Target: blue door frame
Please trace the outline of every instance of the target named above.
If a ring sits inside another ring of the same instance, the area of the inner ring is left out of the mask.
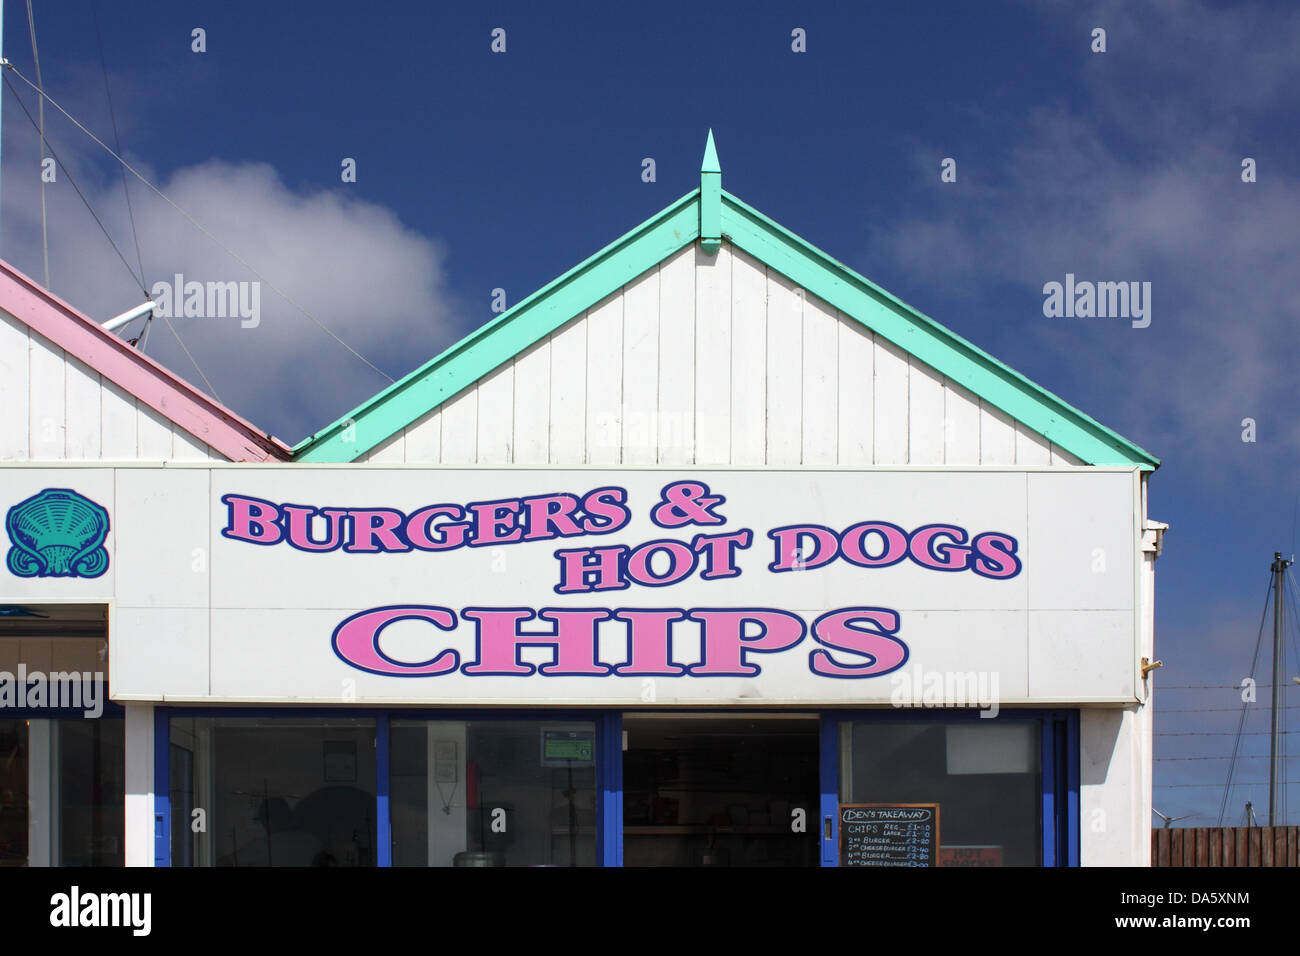
[[[1079,866],[1079,712],[1075,710],[1036,710],[1004,709],[1001,715],[1041,720],[1042,866]],[[821,793],[820,820],[822,843],[822,866],[838,866],[838,812],[840,785],[839,727],[842,721],[928,721],[981,720],[979,711],[968,709],[941,710],[899,709],[895,710],[831,711],[821,713]]]
[[[391,867],[391,820],[389,796],[390,721],[395,714],[405,719],[482,720],[594,721],[596,725],[598,798],[597,858],[602,866],[621,866],[623,856],[622,711],[566,711],[510,710],[476,711],[342,709],[198,708],[162,706],[155,708],[155,866],[171,866],[170,717],[330,717],[369,718],[376,720],[377,794],[377,866]],[[1043,866],[1079,866],[1079,729],[1078,710],[1008,710],[1006,715],[1041,719]],[[980,719],[976,710],[821,711],[820,715],[820,810],[817,823],[822,846],[820,860],[822,866],[838,865],[838,812],[840,777],[839,729],[841,721]]]

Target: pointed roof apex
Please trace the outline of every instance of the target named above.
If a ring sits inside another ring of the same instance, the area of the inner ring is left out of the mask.
[[[722,202],[721,171],[711,128],[708,133],[704,157],[702,163],[700,177],[700,233],[701,247],[707,255],[714,255],[721,246],[721,206]]]
[[[701,173],[721,173],[720,165],[711,128],[708,132],[705,150],[701,168]]]
[[[715,254],[725,242],[809,296],[814,296],[882,341],[888,342],[1088,465],[1154,470],[1159,460],[861,276],[721,188],[721,173],[710,129],[699,187],[500,315],[295,448],[295,462],[360,462],[367,453],[525,352],[696,241],[707,255]],[[764,334],[749,323],[744,334]]]

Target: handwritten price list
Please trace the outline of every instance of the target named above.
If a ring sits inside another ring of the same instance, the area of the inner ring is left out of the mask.
[[[939,808],[937,804],[923,805],[840,805],[840,866],[921,867],[937,866],[938,862],[939,830]]]

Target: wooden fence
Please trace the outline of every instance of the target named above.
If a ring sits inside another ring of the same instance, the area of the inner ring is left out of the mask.
[[[1152,830],[1152,867],[1295,867],[1299,865],[1300,827],[1294,826],[1264,827],[1162,828]]]

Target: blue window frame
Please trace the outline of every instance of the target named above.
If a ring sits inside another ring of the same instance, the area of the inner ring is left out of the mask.
[[[155,708],[154,772],[155,782],[155,866],[172,866],[171,743],[171,718],[339,718],[375,720],[376,760],[376,866],[392,867],[391,722],[395,720],[527,721],[540,723],[587,722],[596,724],[597,807],[596,858],[599,865],[617,865],[621,856],[621,712],[585,710],[441,710],[428,708],[393,710],[341,708],[228,708],[159,706]],[[177,863],[186,862],[184,849],[177,855]]]
[[[622,711],[564,710],[396,710],[350,709],[196,708],[161,706],[155,708],[155,866],[171,866],[171,813],[169,784],[171,769],[170,722],[171,717],[329,717],[368,718],[376,721],[377,777],[377,866],[392,866],[390,786],[390,724],[392,719],[553,721],[586,721],[596,723],[597,795],[596,860],[603,866],[621,866],[623,856]],[[1077,710],[1007,710],[1005,714],[1041,720],[1042,865],[1047,866],[1079,866],[1079,715]],[[838,866],[837,812],[840,796],[840,723],[847,721],[903,721],[907,722],[980,720],[977,710],[902,710],[824,711],[820,713],[820,807],[821,865]]]
[[[1002,715],[1040,720],[1042,847],[1042,866],[1079,866],[1079,714],[1077,710],[1004,709]],[[840,723],[851,721],[878,722],[949,722],[986,720],[974,709],[901,709],[897,710],[827,711],[821,714],[821,794],[822,866],[838,866],[838,808],[840,797]]]

